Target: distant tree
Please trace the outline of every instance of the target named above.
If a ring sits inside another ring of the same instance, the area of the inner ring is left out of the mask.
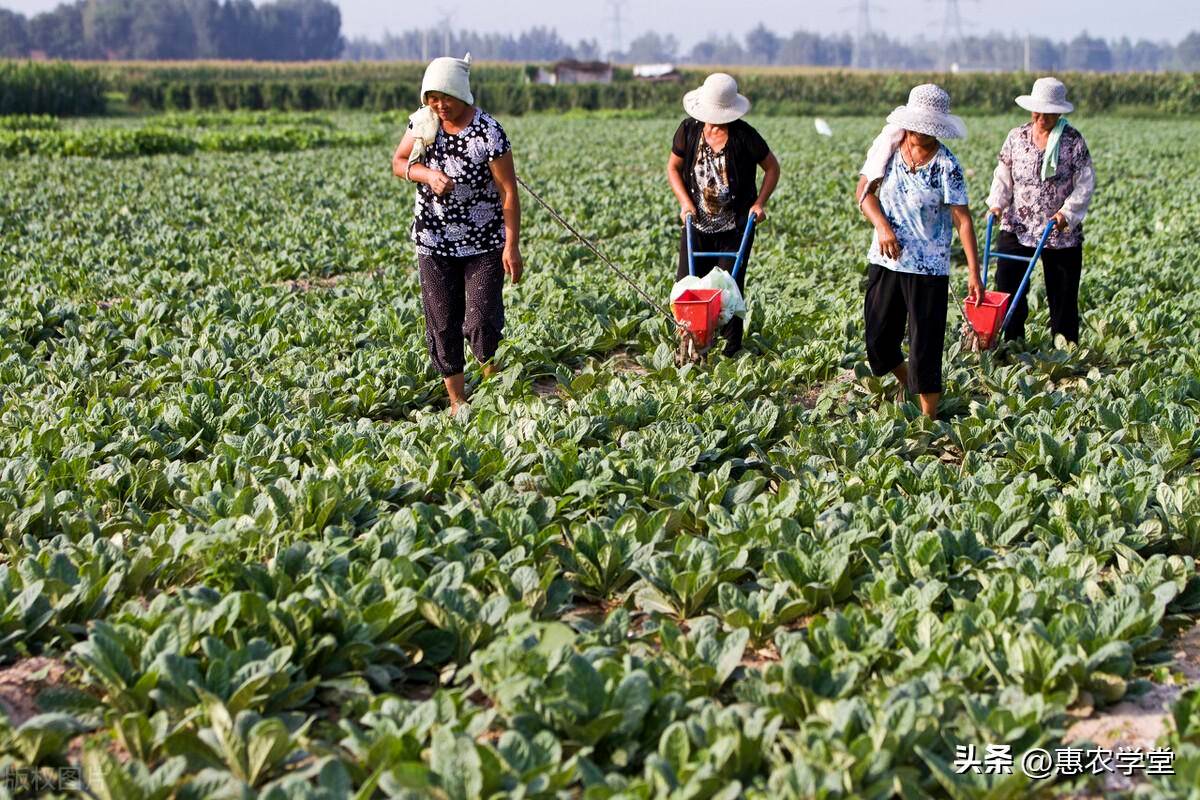
[[[652,31],[641,34],[630,43],[627,57],[629,61],[637,63],[651,63],[670,62],[675,60],[678,50],[678,43],[673,35],[661,36],[657,33]]]
[[[600,60],[602,51],[597,40],[593,39],[588,40],[580,40],[574,49],[574,54],[576,58],[583,60]]]
[[[337,5],[329,0],[279,0],[291,6],[299,24],[297,35],[298,52],[301,58],[308,60],[333,60],[339,57],[344,47],[344,41],[341,35],[341,12]]]
[[[259,49],[262,36],[262,22],[257,9],[251,0],[228,0],[221,7],[216,25],[217,29],[218,55],[223,58],[236,59],[267,58]]]
[[[1175,50],[1176,61],[1179,68],[1188,71],[1200,71],[1200,32],[1192,32],[1182,40]]]
[[[53,58],[85,58],[96,54],[85,40],[83,29],[83,19],[84,0],[77,0],[73,3],[64,3],[53,10],[36,15],[30,19],[28,28],[30,50],[43,52]]]
[[[727,33],[723,38],[712,37],[695,45],[690,52],[688,59],[694,63],[712,65],[730,65],[746,63],[746,55],[740,43]]]
[[[1066,69],[1080,71],[1110,71],[1113,65],[1112,54],[1108,45],[1104,40],[1090,37],[1084,32],[1068,43],[1066,51]]]
[[[763,24],[761,22],[746,35],[746,54],[751,63],[768,65],[775,64],[783,43],[780,38]]]
[[[221,33],[222,9],[219,0],[182,0],[182,5],[189,18],[194,42],[194,58],[218,58],[221,54]]]
[[[413,29],[375,39],[360,38],[347,42],[341,37],[341,15],[335,0],[68,0],[53,10],[29,18],[0,8],[0,57],[21,58],[37,51],[56,58],[210,58],[278,60],[379,59],[415,60],[469,51],[478,59],[517,61],[552,61],[564,58],[599,59],[603,51],[594,38],[570,45],[554,29],[538,25],[515,34]],[[649,62],[682,60],[707,65],[788,64],[842,67],[852,65],[886,69],[928,70],[937,67],[942,58],[940,43],[926,39],[900,41],[879,33],[860,41],[845,34],[828,36],[800,29],[784,37],[760,22],[740,40],[728,33],[712,34],[683,53],[673,35],[649,31],[632,40],[626,53],[610,54],[615,60]],[[970,69],[1007,70],[1027,66],[1036,73],[1047,74],[1066,69],[1102,71],[1200,70],[1200,32],[1192,33],[1178,45],[1125,38],[1108,42],[1084,33],[1069,42],[995,34],[968,37],[955,44],[951,59]]]
[[[19,58],[28,54],[29,48],[28,22],[24,16],[7,9],[0,9],[0,57],[7,58]]]
[[[519,53],[526,53],[523,59],[543,61],[551,61],[575,55],[572,49],[558,34],[555,29],[538,26],[522,32],[514,39],[497,34],[488,35],[485,41],[480,41],[480,48],[460,46],[457,50],[470,50],[473,54],[477,52],[481,54],[491,51],[503,51],[511,54],[506,57],[510,60],[523,60]],[[513,49],[509,51],[506,46],[510,41]]]
[[[126,0],[86,0],[81,14],[84,39],[96,50],[108,58],[124,58],[130,56],[131,44],[131,30],[136,11],[133,3]]]
[[[1035,72],[1052,72],[1063,68],[1065,64],[1065,57],[1064,48],[1048,39],[1040,37],[1032,37],[1029,42],[1030,52],[1030,69]]]
[[[329,0],[276,0],[258,7],[260,27],[256,50],[260,57],[275,60],[324,60],[335,59],[341,54],[344,44],[340,34],[341,20],[340,9]]]
[[[135,13],[130,28],[130,55],[137,59],[185,59],[198,57],[196,37],[191,16],[181,0],[134,0]]]
[[[822,37],[807,31],[796,31],[788,38],[782,41],[777,57],[780,64],[797,65],[819,64],[822,56],[821,49]]]
[[[1170,68],[1174,50],[1169,44],[1160,44],[1140,39],[1134,46],[1128,69],[1138,71],[1158,71]]]
[[[688,61],[699,64],[710,64],[715,63],[718,47],[716,43],[710,38],[696,43],[690,50],[687,57]]]

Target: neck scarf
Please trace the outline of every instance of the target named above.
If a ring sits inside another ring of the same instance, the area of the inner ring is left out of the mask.
[[[1048,180],[1056,174],[1058,163],[1061,138],[1064,131],[1068,124],[1066,117],[1061,117],[1049,134],[1041,168],[1041,180]]]

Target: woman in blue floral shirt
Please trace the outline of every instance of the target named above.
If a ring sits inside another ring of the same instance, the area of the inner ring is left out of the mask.
[[[923,84],[911,90],[907,104],[894,110],[887,121],[903,129],[903,139],[884,169],[882,179],[870,183],[862,176],[857,193],[862,211],[875,227],[869,254],[868,278],[864,309],[868,361],[875,376],[890,372],[910,391],[919,395],[922,412],[935,419],[942,390],[942,362],[947,312],[952,234],[957,228],[968,262],[968,300],[975,301],[982,295],[975,238],[963,172],[956,158],[938,139],[965,137],[963,120],[949,113],[949,95],[937,85]],[[904,358],[900,345],[908,327],[908,363]]]

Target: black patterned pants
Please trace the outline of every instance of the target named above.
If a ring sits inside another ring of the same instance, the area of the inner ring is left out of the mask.
[[[465,368],[464,338],[469,341],[472,353],[482,364],[491,361],[502,338],[504,322],[502,291],[504,276],[501,249],[471,257],[448,257],[418,254],[418,262],[426,331],[426,341],[433,364],[444,377],[460,374]]]

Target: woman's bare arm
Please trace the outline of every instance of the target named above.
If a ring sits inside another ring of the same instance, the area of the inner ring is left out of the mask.
[[[455,183],[441,171],[432,169],[419,162],[409,165],[408,161],[415,143],[415,139],[410,133],[406,133],[394,154],[392,162],[393,174],[397,177],[406,178],[412,182],[426,184],[438,195],[445,195],[453,189]]]
[[[764,179],[757,198],[751,209],[759,222],[763,221],[766,217],[765,209],[770,197],[777,187],[780,178],[781,170],[779,162],[772,151],[758,164],[764,171]]]
[[[406,132],[395,152],[392,161],[393,172],[396,177],[404,177],[408,165],[407,163],[415,143],[415,140],[411,133]]]
[[[950,209],[953,221],[964,249],[968,264],[968,285],[967,300],[978,303],[982,298],[983,288],[981,284],[976,236],[969,207],[965,205],[952,205]]]
[[[672,190],[680,206],[680,216],[682,222],[688,214],[695,215],[696,210],[693,202],[687,190],[683,175],[684,165],[684,159],[672,152],[669,158],[667,169],[667,177]]]
[[[860,209],[866,218],[873,224],[879,240],[880,252],[886,257],[896,260],[900,257],[901,247],[890,224],[882,211],[882,207],[876,194],[880,181],[874,181],[868,184],[867,177],[860,175],[855,194],[856,200],[861,197]]]
[[[514,284],[519,282],[523,271],[523,261],[520,251],[521,214],[519,193],[512,150],[490,163],[490,170],[501,195],[502,209],[505,231],[505,245],[502,257],[504,267]]]

